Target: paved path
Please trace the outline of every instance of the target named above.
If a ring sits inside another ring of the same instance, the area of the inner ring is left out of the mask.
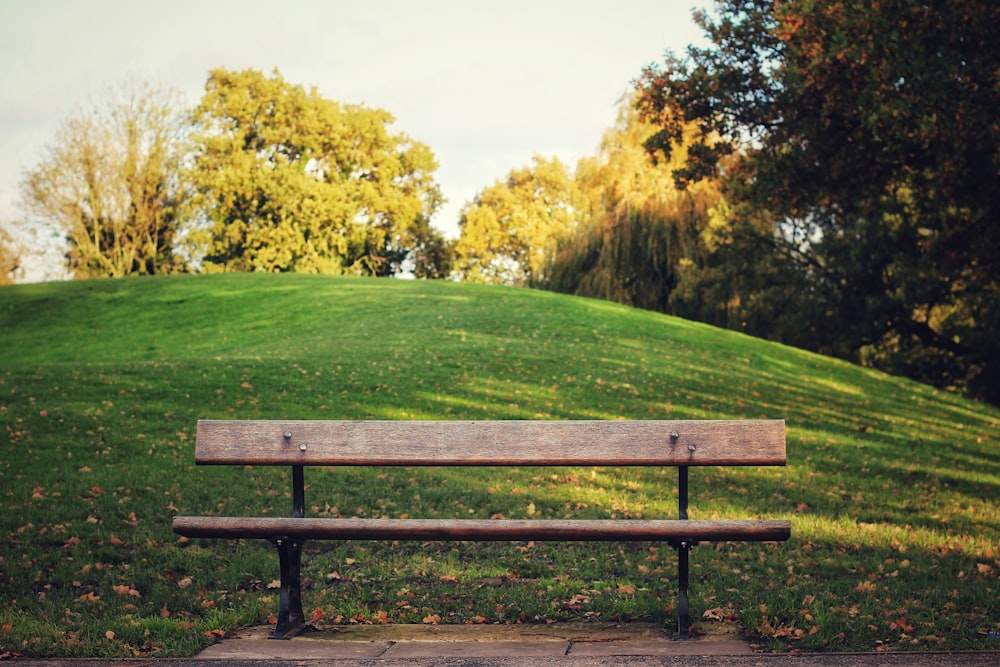
[[[157,659],[107,660],[85,659],[62,660],[52,659],[15,659],[9,662],[14,667],[217,667],[221,664],[231,667],[380,667],[707,667],[996,667],[1000,662],[1000,652],[919,653],[857,654],[717,656],[620,656],[586,657],[563,656],[557,657],[444,657],[401,659],[382,658],[370,659],[326,658],[274,659],[250,658],[220,660],[184,659]]]
[[[191,659],[76,660],[14,659],[11,667],[93,667],[109,665],[137,667],[261,667],[274,665],[278,667],[529,667],[651,667],[656,666],[717,667],[1000,667],[1000,652],[914,652],[867,654],[758,654],[726,623],[707,627],[705,636],[686,641],[672,641],[662,629],[650,624],[621,624],[588,623],[521,626],[346,626],[323,632],[309,633],[289,641],[267,640],[268,628],[253,628],[217,643]]]

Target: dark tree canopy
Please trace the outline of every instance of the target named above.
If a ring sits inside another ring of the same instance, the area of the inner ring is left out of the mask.
[[[648,69],[639,82],[641,111],[662,128],[648,147],[667,151],[679,140],[683,121],[699,125],[701,141],[690,148],[685,166],[674,173],[680,186],[713,174],[721,175],[737,216],[768,216],[775,221],[767,240],[775,252],[796,267],[795,288],[803,324],[788,342],[852,357],[945,386],[960,386],[995,401],[1000,399],[1000,283],[1000,76],[1000,5],[990,0],[900,0],[873,2],[719,0],[713,13],[696,15],[712,46],[689,49],[685,57],[669,56],[662,67]]]

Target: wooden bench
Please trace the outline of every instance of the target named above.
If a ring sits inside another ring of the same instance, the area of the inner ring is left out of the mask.
[[[272,639],[291,638],[308,626],[300,603],[300,569],[302,546],[306,540],[588,541],[666,541],[678,551],[678,639],[689,637],[688,551],[700,541],[782,541],[790,538],[789,520],[688,520],[688,467],[693,466],[753,466],[785,464],[785,428],[782,420],[714,421],[643,421],[199,421],[197,430],[196,463],[212,465],[290,465],[292,472],[292,517],[175,516],[173,523],[175,533],[194,538],[263,538],[277,545],[280,570],[279,612]],[[621,519],[581,520],[305,518],[305,466],[677,466],[678,470],[678,519]]]

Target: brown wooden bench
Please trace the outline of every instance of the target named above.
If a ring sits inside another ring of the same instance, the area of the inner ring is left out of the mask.
[[[310,540],[587,541],[664,541],[678,551],[678,627],[675,639],[689,637],[688,551],[701,541],[782,541],[790,538],[789,520],[688,520],[688,467],[693,466],[742,466],[785,465],[785,423],[780,420],[712,421],[199,421],[197,430],[196,463],[212,465],[290,465],[292,470],[292,514],[291,518],[259,517],[178,516],[172,521],[175,533],[196,538],[263,538],[277,545],[280,568],[280,598],[277,622],[271,638],[291,638],[308,626],[301,607],[300,567],[303,542]],[[305,466],[677,466],[678,470],[678,519],[624,519],[580,520],[305,518]]]

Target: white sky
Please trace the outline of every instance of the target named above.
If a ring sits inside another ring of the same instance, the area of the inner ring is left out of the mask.
[[[572,168],[580,157],[595,153],[603,131],[614,122],[616,104],[646,64],[661,62],[666,48],[679,52],[701,35],[691,18],[692,7],[709,4],[708,0],[508,0],[502,3],[473,0],[289,0],[281,1],[243,0],[0,0],[0,225],[19,218],[18,185],[25,170],[35,165],[65,118],[75,110],[101,102],[109,90],[130,78],[164,83],[180,90],[192,106],[199,100],[210,68],[278,70],[288,82],[315,88],[328,99],[386,109],[397,118],[394,128],[430,146],[440,165],[435,177],[448,201],[433,224],[455,237],[459,209],[480,190],[537,155],[556,156]]]

